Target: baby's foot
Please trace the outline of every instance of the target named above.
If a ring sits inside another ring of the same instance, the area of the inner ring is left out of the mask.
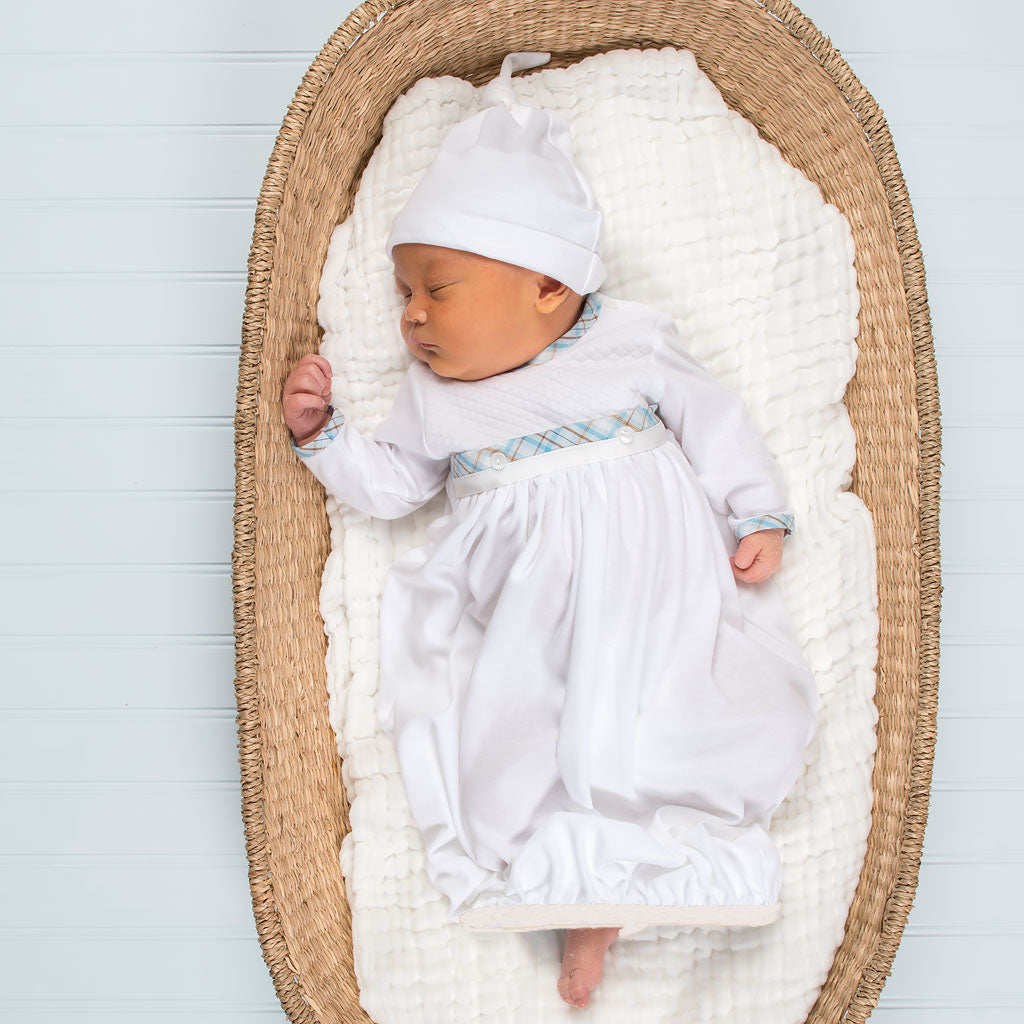
[[[568,929],[563,956],[561,976],[558,982],[558,991],[563,1000],[571,1006],[582,1009],[588,1005],[591,992],[601,977],[604,955],[620,931],[618,927],[585,929]]]

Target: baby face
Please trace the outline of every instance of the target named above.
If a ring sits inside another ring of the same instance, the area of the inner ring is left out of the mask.
[[[402,337],[414,355],[441,376],[466,380],[477,380],[510,370],[529,360],[539,350],[536,302],[542,274],[470,252],[421,243],[405,243],[394,246],[395,283],[405,303],[401,324]]]

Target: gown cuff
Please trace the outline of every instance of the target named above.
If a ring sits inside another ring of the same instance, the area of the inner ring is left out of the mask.
[[[339,433],[345,421],[344,412],[331,407],[331,416],[319,434],[307,441],[301,447],[292,439],[292,448],[301,458],[310,458],[326,448]]]
[[[790,512],[781,512],[777,513],[766,513],[742,519],[730,518],[730,524],[737,539],[740,540],[749,534],[763,530],[779,528],[784,528],[784,537],[792,534],[794,530],[794,515]]]

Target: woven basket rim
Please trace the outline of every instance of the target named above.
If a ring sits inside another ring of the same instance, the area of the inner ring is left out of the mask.
[[[332,73],[361,36],[397,10],[416,4],[418,0],[366,0],[345,19],[310,65],[286,113],[260,190],[250,255],[239,367],[238,398],[234,423],[236,487],[232,560],[236,680],[243,817],[255,919],[263,953],[280,1000],[291,1021],[313,1024],[320,1020],[291,965],[285,928],[268,886],[266,825],[263,816],[263,767],[258,703],[259,667],[256,651],[255,579],[253,533],[257,514],[256,477],[256,404],[259,391],[259,368],[273,268],[274,241],[279,210],[299,141],[320,93]],[[912,334],[918,423],[920,591],[919,684],[910,781],[897,856],[896,884],[889,894],[873,948],[841,1019],[863,1023],[875,1006],[894,959],[916,891],[930,793],[936,729],[939,621],[941,584],[938,514],[941,440],[938,388],[923,261],[911,205],[888,125],[878,105],[828,39],[788,0],[745,0],[773,17],[813,58],[838,89],[858,121],[876,163],[893,218]]]

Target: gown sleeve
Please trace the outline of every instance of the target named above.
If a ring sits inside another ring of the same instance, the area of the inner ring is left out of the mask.
[[[424,504],[445,485],[450,465],[450,455],[429,451],[425,438],[422,384],[418,377],[421,364],[415,363],[409,367],[396,395],[392,409],[369,438],[361,434],[346,419],[342,411],[333,408],[331,418],[319,435],[300,447],[293,442],[293,449],[334,498],[374,517],[396,520]]]
[[[737,539],[762,529],[784,528],[786,537],[793,532],[795,516],[788,502],[788,490],[778,464],[768,448],[763,435],[750,416],[742,396],[713,377],[694,356],[687,352],[674,320],[664,315],[657,324],[651,357],[661,378],[660,392],[651,396],[658,404],[658,415],[677,438],[714,509],[728,517],[728,523]]]

